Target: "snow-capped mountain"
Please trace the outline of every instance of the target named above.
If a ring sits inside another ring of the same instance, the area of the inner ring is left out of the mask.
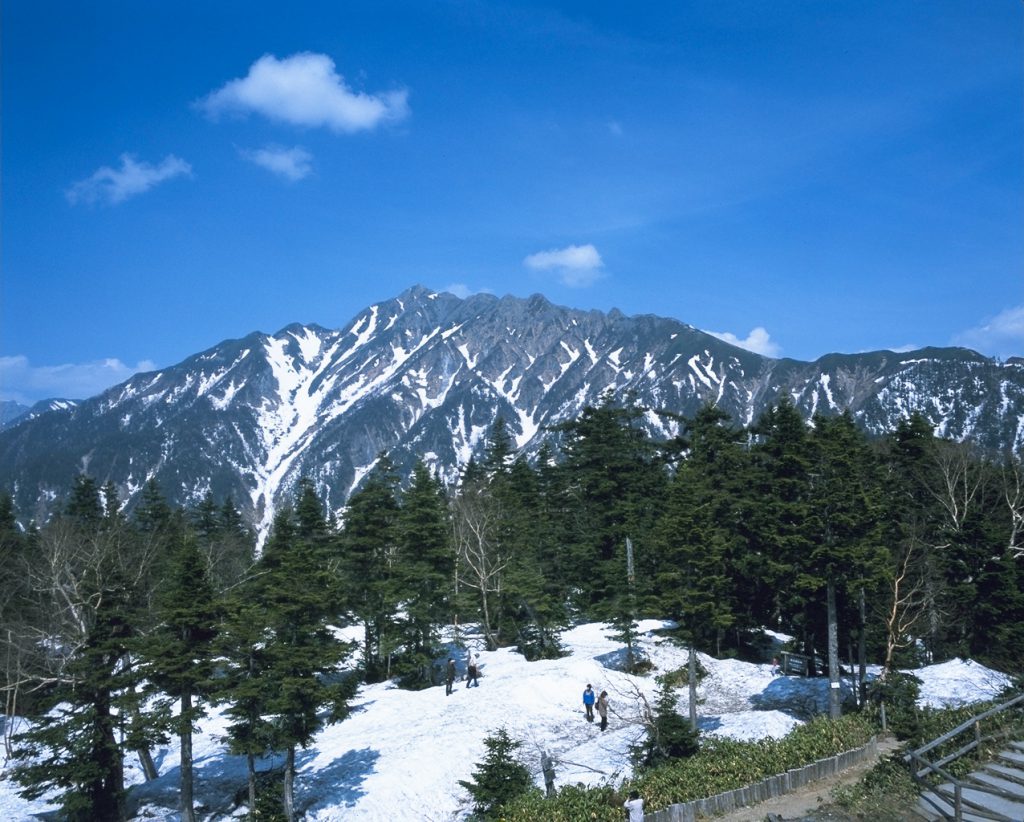
[[[415,286],[394,299],[366,308],[344,328],[331,330],[314,325],[291,325],[272,335],[260,333],[222,343],[165,370],[140,374],[92,399],[19,422],[0,434],[0,488],[10,489],[23,516],[43,516],[41,507],[67,489],[78,472],[114,482],[128,501],[153,477],[173,503],[192,503],[210,489],[219,500],[228,493],[264,534],[280,501],[290,498],[300,477],[311,477],[333,510],[338,510],[384,450],[402,471],[421,458],[449,481],[479,448],[498,414],[504,418],[518,448],[535,452],[551,426],[575,416],[585,404],[596,404],[605,391],[633,392],[640,404],[687,415],[712,400],[744,425],[785,392],[807,416],[850,408],[867,431],[882,433],[912,411],[923,412],[941,435],[998,449],[1024,446],[1024,361],[997,362],[965,349],[925,349],[908,353],[832,354],[812,363],[766,358],[738,348],[674,319],[576,310],[555,306],[539,295],[524,299],[481,294],[465,299]],[[646,419],[656,437],[676,434],[675,423],[651,411]]]
[[[0,431],[53,410],[66,410],[76,405],[74,401],[58,399],[50,399],[37,402],[30,407],[14,401],[0,401]]]

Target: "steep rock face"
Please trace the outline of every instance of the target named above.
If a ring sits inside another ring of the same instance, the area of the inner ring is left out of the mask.
[[[0,434],[0,486],[11,490],[21,513],[40,518],[80,471],[116,484],[123,498],[131,501],[148,479],[155,478],[173,503],[193,503],[209,490],[219,499],[229,494],[265,535],[276,506],[289,499],[299,478],[310,476],[333,510],[339,510],[384,450],[404,472],[420,458],[450,482],[479,447],[497,416],[503,416],[518,448],[533,454],[553,426],[572,417],[607,392],[630,393],[652,410],[645,420],[657,438],[676,434],[676,423],[655,410],[691,415],[704,403],[713,401],[745,425],[786,393],[807,416],[850,409],[869,432],[883,433],[912,411],[924,412],[944,437],[975,440],[990,449],[1024,446],[1024,362],[999,363],[962,349],[925,349],[907,354],[830,355],[812,363],[768,359],[730,345],[674,319],[565,309],[536,295],[528,299],[479,295],[464,300],[416,287],[393,299],[366,309],[340,330],[294,324],[273,335],[257,333],[221,344],[162,371],[141,374],[90,400],[19,421]]]

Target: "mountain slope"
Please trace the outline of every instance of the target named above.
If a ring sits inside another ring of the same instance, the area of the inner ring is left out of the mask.
[[[153,477],[174,503],[192,503],[210,489],[218,499],[228,494],[265,534],[276,505],[289,498],[299,477],[310,476],[333,510],[338,510],[384,450],[404,472],[420,457],[451,482],[480,444],[498,415],[504,416],[517,447],[533,453],[553,425],[575,416],[584,405],[598,403],[604,392],[634,393],[638,402],[653,409],[691,415],[706,401],[716,402],[739,423],[749,423],[786,392],[807,416],[850,408],[866,430],[881,434],[913,410],[923,412],[945,437],[974,440],[991,449],[1024,445],[1024,362],[999,363],[963,349],[926,349],[906,354],[829,355],[813,363],[769,359],[735,347],[676,320],[556,307],[539,295],[524,299],[479,294],[465,300],[415,287],[395,298],[366,309],[340,330],[294,324],[273,335],[258,333],[223,343],[162,371],[142,374],[86,402],[21,422],[0,434],[0,487],[10,488],[23,515],[45,517],[45,504],[62,494],[79,471],[116,484],[123,498],[130,500]],[[676,434],[676,422],[651,412],[646,422],[659,438]]]

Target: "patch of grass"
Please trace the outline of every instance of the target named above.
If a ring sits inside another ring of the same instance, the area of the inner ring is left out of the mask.
[[[909,811],[917,802],[918,790],[901,758],[903,754],[897,753],[885,758],[875,766],[858,783],[837,787],[832,792],[833,805],[850,815],[852,819],[877,820],[881,822],[895,822],[909,818]]]

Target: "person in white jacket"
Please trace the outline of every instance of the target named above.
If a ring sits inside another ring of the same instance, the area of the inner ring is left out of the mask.
[[[643,800],[637,790],[632,790],[628,799],[623,806],[627,813],[628,822],[644,822],[644,817]]]

